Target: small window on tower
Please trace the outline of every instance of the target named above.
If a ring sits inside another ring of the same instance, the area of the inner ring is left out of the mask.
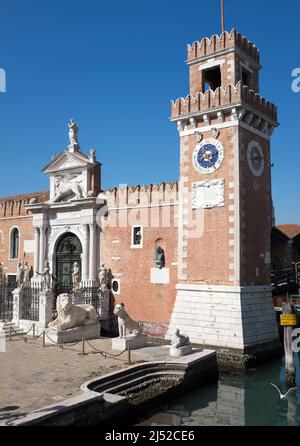
[[[132,229],[132,240],[131,244],[133,248],[142,248],[142,227],[140,226],[134,226]]]
[[[221,72],[220,65],[216,67],[210,69],[204,70],[203,75],[204,73],[204,91],[207,91],[208,89],[215,90],[221,86]]]
[[[244,69],[242,69],[242,83],[245,87],[246,86],[250,87],[250,72]]]

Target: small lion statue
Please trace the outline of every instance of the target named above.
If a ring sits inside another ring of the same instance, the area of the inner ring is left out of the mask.
[[[143,325],[141,322],[137,322],[131,319],[126,311],[124,307],[124,306],[123,302],[122,304],[117,304],[114,309],[114,314],[119,317],[118,318],[119,338],[125,339],[126,337],[126,332],[127,330],[134,333],[136,335],[138,335],[142,333],[143,329]]]
[[[72,299],[71,295],[67,294],[62,294],[58,296],[56,306],[58,315],[57,319],[50,323],[49,324],[49,328],[54,329],[58,331],[65,330],[81,326],[91,325],[97,323],[97,314],[95,308],[91,305],[75,305],[72,303]]]

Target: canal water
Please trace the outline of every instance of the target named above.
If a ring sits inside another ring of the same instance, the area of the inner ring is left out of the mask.
[[[277,390],[269,384],[274,383],[282,392],[286,394],[285,373],[283,358],[248,371],[244,374],[235,374],[221,373],[218,382],[199,389],[162,407],[153,415],[139,424],[149,426],[272,426],[300,426],[300,374],[299,357],[297,354],[296,358],[297,382],[297,391],[292,392],[287,400],[280,400]]]

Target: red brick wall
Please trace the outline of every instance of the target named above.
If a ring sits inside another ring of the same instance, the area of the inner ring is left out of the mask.
[[[124,303],[127,311],[134,319],[146,322],[146,332],[155,335],[163,335],[168,325],[175,301],[176,293],[175,287],[178,282],[177,269],[177,238],[176,217],[178,210],[177,204],[165,207],[142,207],[139,212],[138,204],[132,205],[127,210],[111,209],[110,214],[101,235],[101,262],[111,269],[115,277],[120,280],[120,295],[114,294],[115,303]],[[169,269],[170,275],[170,284],[155,284],[150,282],[151,268],[155,268],[154,255],[157,242],[165,251],[166,263],[165,267]],[[139,224],[140,220],[143,227],[143,233],[142,248],[132,248],[132,224]],[[127,196],[127,203],[140,202],[141,200],[137,191],[130,190]],[[153,220],[158,224],[153,228]],[[119,225],[118,221],[122,222],[123,228]],[[119,203],[118,198],[114,203]],[[170,224],[166,223],[170,219]]]
[[[245,129],[240,129],[240,164],[241,222],[241,284],[244,285],[265,285],[270,283],[270,273],[271,265],[266,263],[262,255],[267,252],[271,252],[272,209],[271,182],[269,162],[270,164],[270,145],[269,141],[256,135]],[[265,157],[265,168],[262,177],[255,177],[249,169],[247,158],[247,151],[249,143],[254,140],[258,142],[262,149]],[[256,275],[256,268],[259,268],[259,276]]]
[[[34,232],[32,224],[32,217],[25,207],[30,201],[34,199],[38,202],[43,202],[49,199],[49,192],[39,192],[23,195],[18,195],[0,199],[0,261],[3,265],[5,275],[10,274],[16,274],[18,261],[26,261],[31,269],[33,265],[33,253],[26,253],[24,249],[24,244],[25,240],[34,240]],[[12,228],[18,227],[20,232],[19,249],[19,259],[10,260],[10,233]]]
[[[225,154],[223,163],[217,171],[209,175],[204,175],[197,171],[193,165],[192,158],[197,143],[195,135],[191,136],[183,137],[181,141],[181,150],[188,148],[187,158],[181,157],[181,177],[188,177],[188,183],[189,193],[191,196],[192,190],[192,183],[202,181],[218,179],[225,179],[225,206],[206,210],[196,212],[203,212],[204,217],[203,222],[203,234],[199,234],[198,238],[187,238],[187,257],[185,261],[187,264],[187,283],[208,284],[229,284],[229,265],[232,261],[230,254],[234,248],[229,246],[230,237],[229,232],[230,228],[234,229],[234,223],[229,223],[229,206],[233,204],[233,200],[229,200],[229,183],[234,181],[234,171],[233,162],[235,146],[235,137],[236,127],[232,127],[221,130],[218,140],[223,145]],[[204,138],[212,138],[211,132],[204,134]],[[193,211],[192,216],[194,221],[196,211]]]

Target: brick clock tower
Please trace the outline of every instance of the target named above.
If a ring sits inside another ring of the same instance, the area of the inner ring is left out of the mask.
[[[270,240],[272,224],[270,141],[274,128],[278,127],[276,107],[259,95],[260,54],[256,46],[234,30],[188,45],[188,63],[190,74],[190,95],[172,102],[172,121],[177,124],[181,144],[180,165],[179,239],[177,296],[171,319],[168,335],[177,327],[193,341],[225,350],[235,350],[239,357],[271,353],[278,349],[278,337],[270,283]]]

